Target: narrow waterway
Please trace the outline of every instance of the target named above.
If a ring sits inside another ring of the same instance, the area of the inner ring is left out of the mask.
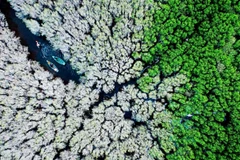
[[[41,49],[36,46],[36,41],[46,45],[50,45],[50,43],[43,37],[37,36],[31,33],[31,32],[25,25],[22,20],[16,17],[15,12],[11,7],[7,0],[0,0],[0,10],[5,16],[8,23],[10,29],[15,32],[16,37],[20,37],[20,41],[22,45],[27,46],[30,53],[31,54],[27,57],[32,60],[38,61],[41,65],[43,67],[50,72],[56,77],[60,77],[63,80],[65,84],[69,82],[69,80],[72,80],[79,84],[80,80],[80,75],[77,74],[75,70],[73,70],[69,62],[68,63],[67,61],[65,65],[62,65],[56,62],[52,57],[52,55],[57,56],[63,59],[63,55],[60,51],[56,51],[51,48],[53,50],[49,50],[48,54],[52,54],[46,57],[44,57],[41,52]],[[48,61],[52,63],[57,67],[58,71],[58,72],[54,71],[49,65],[47,62]]]

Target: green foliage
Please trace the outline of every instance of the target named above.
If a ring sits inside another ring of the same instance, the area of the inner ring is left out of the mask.
[[[139,88],[144,92],[149,92],[149,87],[148,87],[151,82],[152,82],[152,78],[148,77],[150,76],[146,76],[141,78],[136,82],[139,84]]]
[[[154,59],[152,55],[150,54],[142,54],[142,60],[147,63],[151,63]]]
[[[132,55],[134,59],[137,59],[141,57],[141,54],[137,52],[133,52]]]
[[[159,72],[159,67],[156,65],[154,66],[149,69],[148,68],[148,73],[150,77],[154,77],[159,74],[160,70]]]
[[[153,77],[159,76],[160,72],[166,77],[178,73],[185,74],[191,81],[181,88],[172,98],[167,107],[175,116],[172,123],[174,136],[174,140],[177,146],[176,152],[167,155],[167,159],[237,159],[240,152],[240,139],[238,135],[240,133],[239,120],[240,110],[240,32],[239,1],[222,0],[218,1],[213,0],[205,1],[198,0],[194,1],[181,0],[168,0],[166,4],[154,3],[161,9],[154,9],[153,14],[154,19],[152,27],[145,30],[145,43],[149,45],[149,51],[141,56],[142,60],[148,65],[152,65],[156,58],[161,59],[158,63],[150,68],[147,73],[138,82],[140,88],[145,92],[149,91],[148,87]],[[193,114],[192,118],[180,123],[181,119],[189,114]]]

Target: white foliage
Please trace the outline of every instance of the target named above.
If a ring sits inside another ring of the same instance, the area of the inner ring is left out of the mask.
[[[31,19],[32,20],[27,20],[23,21],[27,24],[26,25],[30,30],[33,34],[38,35],[40,28],[40,27],[39,23],[35,20]]]

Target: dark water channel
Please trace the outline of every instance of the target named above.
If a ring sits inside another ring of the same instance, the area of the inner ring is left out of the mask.
[[[41,49],[37,47],[36,42],[37,41],[44,45],[51,46],[49,42],[47,41],[45,37],[35,36],[37,35],[32,34],[30,30],[26,27],[22,20],[16,17],[15,12],[11,7],[7,0],[0,0],[0,11],[4,14],[7,21],[10,29],[15,32],[16,37],[20,37],[20,41],[22,45],[27,46],[30,53],[31,54],[27,57],[31,60],[35,60],[39,62],[44,69],[49,71],[50,72],[56,77],[60,77],[64,82],[66,84],[71,80],[75,81],[76,83],[80,83],[80,77],[75,70],[73,70],[69,62],[68,63],[67,61],[65,65],[62,65],[56,62],[52,57],[52,56],[56,56],[62,58],[63,60],[63,55],[60,50],[55,50],[51,47],[47,54],[49,55],[47,56],[43,56]],[[53,64],[58,68],[58,72],[54,71],[49,65],[50,64],[46,62],[48,61]]]

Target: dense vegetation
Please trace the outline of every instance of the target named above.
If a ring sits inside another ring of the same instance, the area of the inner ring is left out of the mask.
[[[155,2],[159,7],[150,13],[153,15],[152,27],[145,30],[145,44],[148,49],[140,53],[141,59],[147,65],[151,66],[144,75],[138,82],[140,87],[143,91],[148,92],[147,86],[151,85],[157,76],[162,78],[176,75],[177,73],[186,75],[190,81],[181,87],[169,101],[167,109],[173,113],[175,117],[171,123],[174,135],[173,140],[176,146],[177,151],[167,151],[167,159],[238,159],[240,151],[240,117],[240,54],[240,20],[239,16],[240,10],[240,2],[236,0],[196,0],[192,1],[188,0],[169,0],[166,2]],[[135,52],[133,56],[137,57]],[[161,138],[158,142],[161,143]]]
[[[85,72],[84,82],[77,84],[71,82],[65,85],[60,78],[55,78],[48,72],[44,71],[38,63],[27,59],[27,47],[22,46],[19,39],[9,29],[11,24],[6,21],[4,15],[0,13],[0,153],[1,159],[150,159],[204,159],[239,159],[240,143],[239,113],[240,107],[239,100],[240,84],[239,80],[240,60],[240,24],[239,19],[240,3],[235,0],[228,1],[194,0],[136,0],[112,0],[90,1],[62,0],[50,1],[8,0],[18,16],[34,34],[43,35],[58,49],[63,50],[65,61],[69,60],[79,74]],[[136,78],[141,91],[134,85]]]

